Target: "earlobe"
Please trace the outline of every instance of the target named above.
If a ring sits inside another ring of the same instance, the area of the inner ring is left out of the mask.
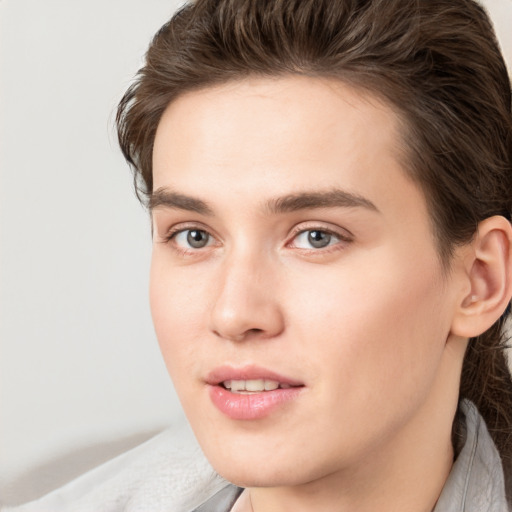
[[[468,282],[469,293],[462,294],[452,324],[452,333],[467,338],[475,337],[483,333],[495,323],[507,308],[512,296],[512,225],[507,219],[501,216],[495,216],[482,221],[479,225],[477,233],[474,239],[469,245],[468,257],[466,261],[466,278]]]

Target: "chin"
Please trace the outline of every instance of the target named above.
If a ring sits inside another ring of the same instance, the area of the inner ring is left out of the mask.
[[[253,468],[242,465],[243,464],[231,465],[224,462],[218,465],[212,465],[218,474],[228,481],[240,487],[248,488],[263,487],[270,487],[293,486],[306,483],[309,479],[303,476],[291,473],[282,469],[273,467],[272,463],[267,464],[265,468]]]
[[[300,485],[314,480],[323,474],[322,468],[312,466],[302,457],[298,460],[297,454],[287,454],[282,451],[257,449],[253,450],[243,450],[239,449],[229,450],[208,450],[207,446],[204,452],[210,463],[218,474],[228,481],[240,487],[269,487],[292,486]]]

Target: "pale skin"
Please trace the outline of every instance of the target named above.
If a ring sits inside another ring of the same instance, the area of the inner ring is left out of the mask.
[[[511,227],[502,216],[484,220],[473,242],[456,250],[448,273],[441,263],[423,193],[403,170],[398,119],[390,107],[373,97],[333,80],[283,76],[277,79],[248,79],[185,94],[169,105],[158,127],[154,150],[153,252],[150,295],[153,318],[162,353],[190,423],[208,459],[222,476],[246,489],[235,507],[236,512],[432,511],[453,463],[451,429],[457,403],[461,366],[468,338],[486,330],[501,314],[511,296]],[[231,419],[212,404],[205,381],[209,372],[222,364],[237,368],[254,364],[300,381],[302,388],[298,397],[257,420]]]

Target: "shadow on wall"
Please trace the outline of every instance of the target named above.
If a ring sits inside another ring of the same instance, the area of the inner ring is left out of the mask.
[[[13,506],[22,504],[36,499],[64,485],[75,478],[109,460],[141,444],[161,431],[162,429],[142,432],[121,439],[117,439],[79,448],[71,452],[39,465],[31,469],[4,488],[2,492],[0,505]]]

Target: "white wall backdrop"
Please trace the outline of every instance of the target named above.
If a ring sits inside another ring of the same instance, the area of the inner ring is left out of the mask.
[[[160,429],[179,414],[179,406],[160,356],[151,324],[147,296],[150,243],[148,218],[133,195],[129,170],[118,151],[112,127],[115,106],[138,67],[152,35],[175,9],[178,2],[166,0],[1,0],[0,5],[1,62],[0,119],[1,160],[0,211],[1,254],[0,371],[0,501],[22,501],[48,489],[55,478],[45,466],[33,479],[34,468],[83,449],[90,465],[112,454],[112,447],[94,451],[97,442],[117,441],[137,433]],[[60,480],[74,476],[67,467]]]
[[[178,6],[178,0],[0,0],[0,353],[0,501],[14,503],[33,498],[179,418],[180,409],[159,354],[148,310],[147,287],[150,243],[148,218],[133,196],[130,174],[119,152],[111,129],[114,107],[138,67],[151,36]],[[502,45],[512,70],[512,0],[486,0],[486,4],[495,18]]]

